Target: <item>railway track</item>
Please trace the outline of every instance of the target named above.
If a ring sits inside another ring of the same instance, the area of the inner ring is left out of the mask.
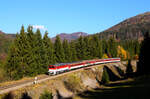
[[[8,92],[16,90],[20,88],[21,88],[35,84],[34,83],[35,79],[29,79],[31,80],[21,81],[23,82],[18,82],[14,84],[7,85],[3,86],[0,86],[0,94],[8,93]],[[40,83],[45,81],[48,80],[54,79],[54,78],[69,74],[70,73],[76,72],[82,70],[87,69],[87,68],[78,68],[80,69],[76,69],[71,71],[66,72],[56,75],[52,76],[44,75],[40,77],[37,78],[37,82],[35,83]],[[101,65],[101,64],[97,65],[93,65],[89,67],[88,66],[88,70],[89,68],[94,67]],[[108,64],[110,63],[105,63]]]

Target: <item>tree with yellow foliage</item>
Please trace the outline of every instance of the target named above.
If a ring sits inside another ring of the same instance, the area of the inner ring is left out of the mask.
[[[117,52],[117,56],[124,60],[126,60],[128,55],[128,54],[123,47],[119,46],[118,45]]]
[[[107,58],[108,58],[107,54],[105,53],[102,57],[102,59]]]

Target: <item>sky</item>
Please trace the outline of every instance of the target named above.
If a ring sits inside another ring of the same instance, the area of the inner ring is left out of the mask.
[[[135,15],[150,11],[150,0],[0,0],[0,30],[1,30],[6,33],[15,33],[19,32],[22,25],[24,25],[26,29],[28,25],[32,25],[35,29],[40,28],[42,33],[43,33],[43,35],[46,30],[49,32],[49,36],[52,37],[60,33],[85,32],[91,34],[103,31],[120,22]]]

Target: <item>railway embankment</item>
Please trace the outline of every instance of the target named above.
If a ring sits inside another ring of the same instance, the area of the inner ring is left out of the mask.
[[[0,98],[2,98],[9,94],[9,95],[13,95],[11,96],[16,98],[14,99],[19,99],[25,97],[30,97],[33,99],[38,99],[41,94],[45,91],[47,91],[51,92],[55,99],[56,99],[59,97],[67,98],[72,97],[77,94],[80,93],[81,93],[87,90],[90,90],[101,87],[101,84],[102,76],[104,68],[106,68],[110,77],[110,79],[115,80],[122,79],[125,73],[127,65],[127,62],[120,62],[116,63],[110,63],[98,65],[93,66],[89,67],[83,68],[69,72],[65,73],[50,77],[46,77],[40,80],[44,80],[45,81],[41,81],[36,84],[31,84],[27,86],[21,87],[10,92],[0,95]],[[136,71],[136,63],[137,62],[133,61],[131,63],[134,71]],[[18,86],[20,86],[19,84]]]

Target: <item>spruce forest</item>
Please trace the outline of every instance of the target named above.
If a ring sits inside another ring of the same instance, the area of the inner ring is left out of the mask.
[[[100,38],[97,34],[84,37],[81,36],[81,37],[76,40],[73,40],[69,42],[66,40],[61,41],[59,36],[56,36],[56,39],[54,43],[51,40],[48,36],[48,32],[46,31],[43,37],[42,36],[40,31],[38,28],[34,33],[32,26],[28,26],[27,30],[24,29],[24,26],[22,26],[20,32],[21,33],[17,33],[16,37],[10,47],[8,53],[8,55],[2,67],[4,71],[3,72],[3,76],[10,80],[17,79],[30,76],[35,76],[39,74],[43,74],[47,73],[49,64],[63,63],[67,63],[72,62],[84,60],[99,59],[103,58],[120,57],[122,61],[123,60],[134,59],[138,59],[138,57],[140,49],[140,42],[137,40],[127,40],[119,41],[113,36],[108,39],[104,39]]]

